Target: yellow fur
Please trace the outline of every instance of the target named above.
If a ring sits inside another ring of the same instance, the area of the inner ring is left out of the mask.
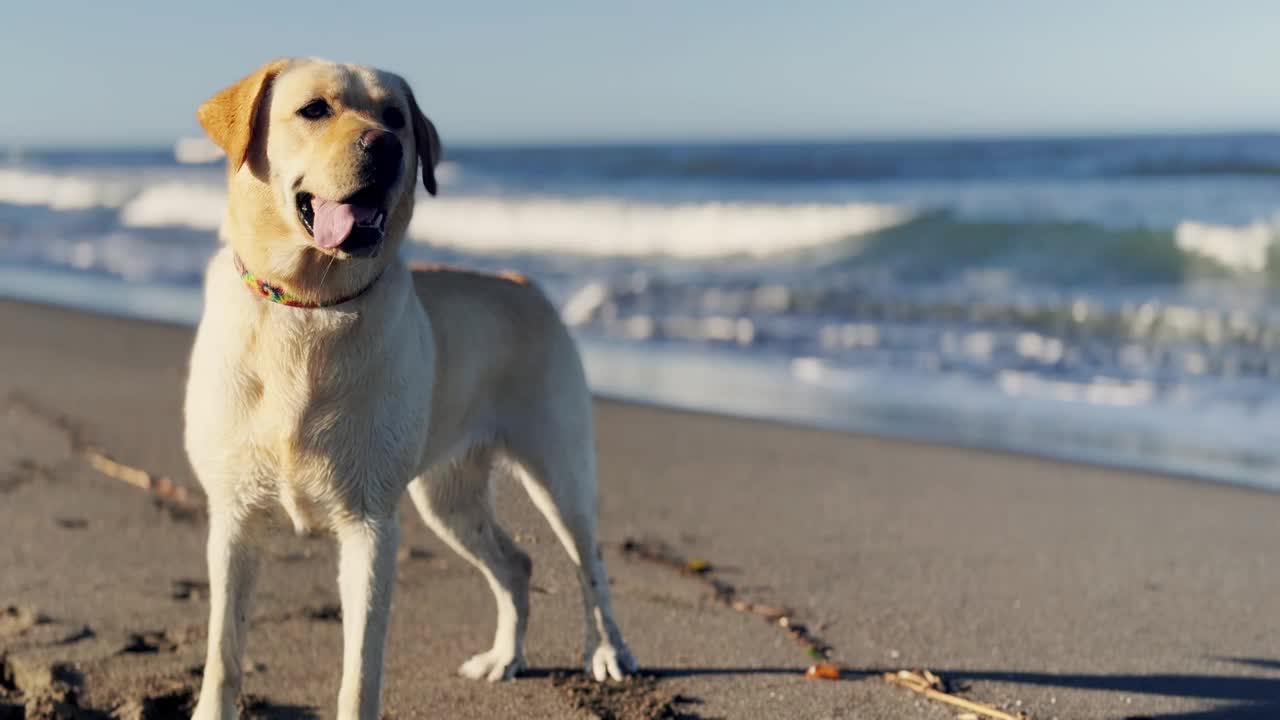
[[[521,480],[579,567],[586,629],[585,668],[598,679],[619,678],[636,668],[611,613],[607,580],[595,541],[595,471],[590,398],[577,352],[554,308],[527,282],[455,271],[411,272],[395,254],[411,216],[419,161],[429,190],[435,187],[431,168],[440,157],[439,140],[402,78],[379,70],[312,60],[274,61],[209,101],[200,110],[201,121],[228,154],[229,206],[221,234],[227,245],[208,264],[204,312],[192,354],[185,409],[185,445],[211,507],[208,558],[211,590],[209,644],[196,719],[234,719],[249,599],[260,560],[257,538],[267,514],[281,506],[299,532],[329,529],[339,538],[344,647],[338,718],[376,720],[398,532],[396,509],[407,488],[424,521],[487,577],[499,607],[494,646],[461,665],[462,675],[493,680],[508,679],[522,667],[529,575],[529,560],[495,521],[489,486],[493,473],[506,472]],[[373,258],[317,248],[296,214],[297,189],[338,198],[356,190],[356,137],[369,128],[386,129],[380,119],[390,105],[413,119],[396,132],[407,153],[389,198],[385,248]],[[242,285],[233,263],[234,252],[259,276],[305,298],[321,302],[369,285],[369,291],[330,308],[304,309],[268,302]],[[306,123],[297,109],[320,96],[335,110],[325,123]]]

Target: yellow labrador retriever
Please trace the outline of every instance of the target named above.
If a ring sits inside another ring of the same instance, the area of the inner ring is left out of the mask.
[[[519,281],[458,272],[412,272],[396,255],[413,211],[418,164],[427,190],[434,195],[440,141],[403,78],[380,70],[316,60],[281,60],[270,63],[206,101],[197,114],[205,130],[227,154],[229,205],[221,233],[226,244],[208,264],[204,312],[194,345],[185,408],[185,446],[210,503],[208,558],[211,593],[208,651],[196,719],[235,718],[249,605],[264,518],[279,502],[299,532],[330,528],[339,540],[344,649],[338,718],[376,720],[398,536],[396,507],[406,487],[425,524],[485,575],[497,600],[497,625],[493,647],[461,664],[460,673],[471,678],[508,679],[522,668],[531,561],[496,522],[490,480],[496,473],[518,477],[579,568],[586,623],[585,669],[598,680],[619,679],[636,668],[610,610],[607,578],[595,540],[596,483],[590,399],[579,357],[555,310],[535,288]]]

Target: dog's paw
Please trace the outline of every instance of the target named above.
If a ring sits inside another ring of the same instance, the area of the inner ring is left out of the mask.
[[[476,655],[468,660],[460,666],[458,673],[464,677],[478,680],[483,679],[494,682],[512,679],[525,667],[523,657],[517,653],[495,649]]]
[[[587,656],[586,670],[596,681],[603,682],[609,679],[622,680],[638,670],[638,665],[631,653],[624,645],[614,646],[606,644],[601,644]]]

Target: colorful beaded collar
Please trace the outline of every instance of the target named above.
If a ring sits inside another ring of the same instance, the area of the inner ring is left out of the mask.
[[[376,276],[367,286],[352,294],[318,302],[307,301],[289,293],[279,286],[270,283],[257,277],[252,271],[247,268],[238,254],[233,254],[234,264],[236,269],[245,285],[252,291],[272,302],[291,307],[313,309],[329,307],[348,302],[364,294],[380,279]]]

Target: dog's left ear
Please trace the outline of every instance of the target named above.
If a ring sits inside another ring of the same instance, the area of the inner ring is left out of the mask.
[[[226,153],[230,170],[235,173],[248,159],[262,99],[276,77],[290,61],[279,59],[265,64],[253,73],[221,91],[201,105],[197,111],[198,120],[212,141]]]
[[[437,132],[434,126],[421,110],[412,92],[406,86],[408,100],[412,116],[415,144],[422,167],[422,174],[424,186],[431,196],[435,196],[437,192],[437,182],[433,171],[440,161],[442,156],[442,146]]]

